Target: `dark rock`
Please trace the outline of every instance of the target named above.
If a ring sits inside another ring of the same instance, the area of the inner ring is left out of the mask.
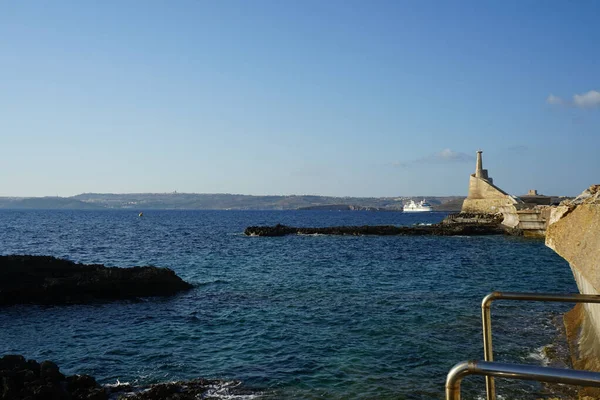
[[[78,264],[68,260],[45,256],[10,255],[11,256],[0,256],[0,305],[31,303],[36,304],[57,304],[91,302],[91,301],[129,299],[151,296],[168,296],[193,287],[183,280],[170,269],[147,266],[143,267],[121,268]]]
[[[17,370],[25,368],[27,364],[26,360],[23,356],[19,355],[6,355],[0,359],[0,370]]]
[[[21,356],[8,355],[0,358],[0,400],[106,400],[111,399],[148,400],[189,400],[222,398],[228,396],[234,397],[244,394],[253,394],[252,390],[240,386],[240,382],[235,382],[216,380],[197,379],[138,387],[134,387],[130,385],[121,385],[104,388],[99,385],[94,378],[88,375],[75,375],[65,377],[59,370],[58,366],[50,361],[45,361],[39,364],[33,360],[27,361]]]
[[[31,371],[37,376],[35,377],[39,377],[40,373],[40,365],[37,361],[33,360],[28,360],[27,362],[27,366],[26,368]]]
[[[92,376],[86,375],[74,375],[66,378],[66,380],[69,391],[74,391],[82,389],[90,389],[99,387],[96,381]]]
[[[43,361],[40,365],[40,376],[41,378],[51,382],[58,382],[65,379],[64,375],[59,372],[59,368],[56,364],[51,361]]]
[[[16,375],[17,375],[18,379],[26,384],[29,382],[32,382],[38,379],[39,377],[34,371],[27,369],[19,371],[18,371]]]
[[[51,361],[45,361],[40,364],[33,360],[25,361],[25,357],[13,355],[6,355],[0,359],[0,400],[107,400],[108,396],[103,388],[99,386],[93,378],[88,376],[74,376],[66,377],[59,371],[59,367]]]
[[[444,218],[444,220],[440,223],[445,224],[502,224],[504,217],[502,213],[493,214],[479,213],[465,213],[461,212],[461,213],[450,214]]]
[[[105,389],[98,387],[100,388],[86,389],[79,389],[73,392],[72,395],[73,400],[107,400],[107,394]]]
[[[426,235],[441,236],[474,235],[493,235],[504,234],[506,230],[498,223],[494,222],[492,223],[450,223],[428,225],[410,226],[343,226],[314,228],[302,227],[291,227],[278,224],[274,226],[252,226],[245,229],[245,234],[249,236],[281,236],[293,234],[299,234],[310,235],[314,234],[333,235],[379,235],[422,236]]]
[[[13,378],[8,376],[2,376],[0,379],[0,399],[10,399],[15,398],[18,392],[16,386],[15,382]],[[3,372],[5,371],[1,371],[0,373]]]

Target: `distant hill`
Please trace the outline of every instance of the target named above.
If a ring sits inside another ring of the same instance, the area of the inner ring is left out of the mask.
[[[92,204],[101,205],[108,208],[157,209],[178,209],[259,210],[290,210],[324,206],[366,208],[390,210],[400,210],[405,202],[412,198],[417,199],[425,198],[434,206],[442,204],[448,201],[462,198],[457,196],[437,197],[426,197],[421,196],[413,197],[341,197],[306,195],[268,196],[257,196],[234,194],[202,194],[180,193],[164,193],[150,194],[146,193],[134,194],[108,194],[86,193],[72,197],[80,201]]]
[[[133,209],[138,210],[161,209],[174,209],[189,210],[193,209],[214,210],[285,210],[308,209],[337,209],[387,211],[401,210],[404,203],[411,199],[425,199],[436,208],[454,200],[463,198],[457,196],[439,197],[416,196],[412,197],[340,197],[305,195],[273,196],[257,196],[232,194],[156,193],[120,194],[85,193],[71,197],[0,198],[0,208],[9,209]]]
[[[465,198],[466,197],[459,197],[461,198],[456,198],[442,203],[433,207],[434,211],[443,211],[458,212],[461,210],[463,202]]]
[[[322,211],[399,211],[402,209],[396,208],[385,208],[362,206],[353,205],[337,204],[330,204],[326,205],[318,205],[303,207],[298,208],[298,210],[309,211],[315,211],[313,210]]]
[[[106,208],[101,205],[83,202],[73,198],[53,197],[42,197],[38,198],[0,198],[0,208],[9,209],[97,209]]]

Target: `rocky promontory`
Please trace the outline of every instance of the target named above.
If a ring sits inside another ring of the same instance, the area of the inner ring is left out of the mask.
[[[480,235],[492,235],[507,234],[506,230],[500,223],[502,218],[491,216],[484,218],[480,216],[472,216],[467,223],[449,221],[445,220],[441,223],[428,225],[398,226],[389,225],[377,226],[345,226],[323,227],[292,227],[279,224],[272,226],[251,226],[246,228],[244,232],[246,236],[281,236],[298,234],[301,235],[313,235],[317,234],[328,235],[351,235],[355,236],[364,235],[372,235],[389,236],[393,235],[404,236],[456,236],[463,235],[467,236]]]
[[[5,355],[0,360],[0,400],[101,400],[117,399],[140,400],[185,400],[227,398],[253,392],[240,386],[238,382],[231,382],[219,380],[209,380],[200,378],[187,381],[171,382],[139,387],[126,384],[100,386],[92,376],[86,375],[78,375],[66,376],[60,372],[59,368],[53,361],[44,361],[40,363],[34,360],[26,360],[22,355]]]
[[[130,299],[153,296],[169,296],[185,290],[191,289],[192,285],[184,281],[170,269],[150,266],[126,268],[108,267],[101,265],[85,265],[66,260],[48,256],[9,255],[0,257],[0,305],[25,304],[61,304]]]
[[[86,375],[65,376],[59,371],[59,367],[51,361],[44,361],[40,363],[34,360],[26,360],[22,355],[6,355],[0,359],[0,399],[6,400],[29,399],[33,400],[44,399],[105,400],[108,396],[104,389],[99,385],[93,377]]]

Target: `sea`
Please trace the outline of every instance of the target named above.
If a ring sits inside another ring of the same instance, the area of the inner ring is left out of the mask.
[[[190,291],[172,297],[80,305],[54,306],[23,305],[0,308],[0,355],[17,354],[40,361],[48,359],[57,363],[65,374],[91,374],[103,385],[126,383],[141,385],[202,377],[224,379],[224,386],[214,392],[215,397],[238,399],[443,399],[446,374],[459,361],[483,358],[480,307],[481,299],[492,291],[513,291],[575,293],[577,289],[567,262],[543,245],[543,240],[504,236],[409,237],[295,235],[282,237],[249,237],[242,234],[246,226],[282,224],[305,227],[348,225],[406,225],[439,223],[446,214],[354,211],[199,211],[139,210],[97,211],[39,210],[0,210],[0,254],[50,255],[78,262],[122,267],[152,265],[170,268],[195,287]],[[495,360],[500,361],[544,365],[544,346],[553,346],[560,337],[556,319],[570,307],[563,304],[497,301],[492,307]],[[550,395],[537,383],[497,380],[498,392],[503,399],[540,399]],[[485,391],[483,379],[469,376],[463,383],[463,398],[481,399]],[[244,394],[236,394],[227,388],[240,385],[249,390]]]

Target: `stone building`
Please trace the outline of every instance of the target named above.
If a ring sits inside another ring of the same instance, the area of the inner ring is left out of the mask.
[[[519,199],[506,193],[501,189],[494,185],[493,180],[488,174],[487,169],[483,169],[482,164],[482,151],[478,149],[477,154],[476,168],[475,173],[470,175],[468,196],[464,201],[462,207],[461,212],[466,213],[496,213],[501,212],[501,208],[521,203]]]
[[[519,197],[524,203],[534,205],[550,205],[557,201],[560,202],[557,197],[550,196],[546,196],[538,193],[538,190],[532,189],[525,195],[520,195]]]

